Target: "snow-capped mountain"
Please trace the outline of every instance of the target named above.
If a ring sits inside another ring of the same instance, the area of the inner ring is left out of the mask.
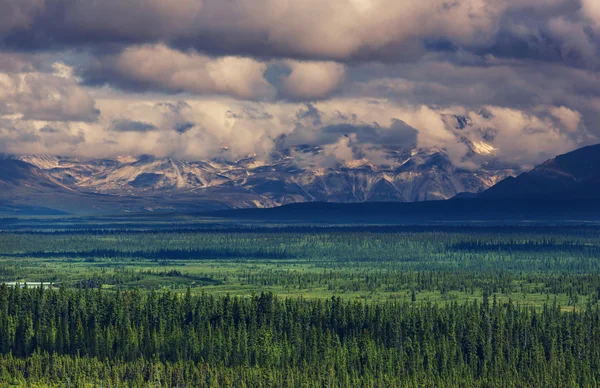
[[[275,152],[268,160],[260,160],[254,156],[232,161],[221,158],[201,161],[185,161],[169,157],[163,158],[148,156],[90,160],[51,156],[21,156],[16,158],[37,167],[58,183],[76,192],[136,198],[169,198],[172,202],[180,198],[208,201],[221,207],[266,207],[298,202],[323,201],[338,202],[391,201],[411,202],[416,201],[447,199],[463,192],[479,193],[507,177],[520,173],[517,168],[496,163],[490,157],[494,149],[492,144],[470,144],[474,157],[485,156],[490,160],[482,162],[480,168],[473,170],[455,165],[443,149],[377,150],[377,163],[366,156],[346,161],[337,160],[327,165],[306,164],[305,160],[318,160],[325,150],[318,146],[303,145]]]
[[[82,203],[79,209],[92,202],[94,208],[110,209],[118,202],[120,211],[154,210],[158,209],[181,210],[278,206],[290,203],[323,201],[332,202],[361,202],[384,201],[407,202],[448,199],[464,193],[480,193],[506,178],[523,172],[520,166],[507,165],[496,158],[495,133],[492,129],[477,129],[468,117],[445,115],[444,119],[454,135],[466,148],[459,160],[442,148],[403,148],[397,145],[367,144],[357,141],[353,134],[341,134],[336,143],[294,145],[294,140],[283,135],[277,139],[275,148],[269,157],[250,155],[240,159],[233,158],[225,145],[217,158],[203,160],[183,160],[172,157],[136,156],[88,160],[69,157],[38,155],[11,157],[32,166],[31,173],[39,177],[22,186],[12,185],[10,190],[22,190],[10,198],[15,204],[27,198],[27,204],[36,203],[36,192],[24,195],[22,189],[36,185],[31,183],[42,178],[44,186],[54,185],[80,197],[73,197],[72,202]],[[68,211],[70,205],[61,203],[60,211]],[[7,196],[0,195],[0,201]]]

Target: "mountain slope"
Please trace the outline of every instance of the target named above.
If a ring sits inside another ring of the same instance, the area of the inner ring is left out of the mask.
[[[61,214],[65,212],[53,206],[55,200],[70,202],[78,198],[78,194],[66,186],[62,184],[49,174],[43,170],[25,162],[17,160],[5,160],[0,160],[0,212],[4,213],[33,214]]]
[[[554,158],[515,178],[508,178],[477,196],[473,196],[462,193],[452,200],[406,203],[391,202],[351,204],[317,203],[294,204],[270,209],[247,209],[229,210],[211,213],[211,216],[254,220],[339,223],[413,223],[482,221],[489,222],[542,221],[540,222],[593,221],[600,221],[600,144],[583,148]]]
[[[501,198],[552,198],[561,199],[590,198],[600,198],[600,145],[593,145],[576,150],[547,161],[528,172],[522,174],[515,178],[508,178],[482,193],[477,197],[486,199]]]
[[[245,192],[253,197],[252,202],[258,207],[275,206],[289,203],[321,201],[336,202],[393,201],[407,202],[450,198],[461,192],[480,192],[502,179],[515,173],[515,169],[504,166],[483,165],[476,173],[453,165],[445,151],[438,149],[420,149],[400,151],[390,150],[379,150],[385,158],[384,162],[374,163],[365,158],[325,167],[301,164],[302,158],[319,158],[323,151],[319,146],[302,146],[273,156],[270,160],[262,161],[254,157],[233,161],[218,160],[202,161],[184,161],[173,158],[158,158],[147,156],[138,158],[80,161],[76,159],[41,156],[24,156],[19,159],[35,165],[63,184],[77,191],[122,196],[156,196],[206,193],[216,189],[220,192]],[[234,207],[241,207],[247,204],[228,203]]]
[[[126,212],[167,211],[187,212],[192,211],[204,211],[231,208],[234,203],[244,207],[255,206],[260,197],[250,194],[242,189],[225,191],[216,187],[212,190],[195,193],[181,193],[175,196],[171,196],[158,193],[145,196],[122,196],[85,192],[69,186],[55,177],[50,173],[61,170],[57,176],[65,176],[64,170],[55,166],[49,166],[49,170],[43,170],[33,165],[20,160],[6,159],[0,159],[0,214],[59,214],[72,213],[91,214],[95,213],[114,214]],[[51,159],[45,158],[47,163]]]
[[[462,192],[478,193],[518,171],[495,160],[493,156],[478,154],[474,147],[471,157],[477,159],[481,167],[474,171],[455,165],[445,150],[435,148],[399,149],[381,147],[364,153],[355,152],[352,160],[339,160],[325,149],[315,145],[302,145],[273,152],[272,156],[261,159],[251,156],[237,160],[230,160],[225,152],[221,157],[210,160],[186,161],[170,157],[161,158],[150,156],[87,160],[60,156],[28,155],[3,159],[13,168],[0,170],[0,178],[12,184],[11,189],[0,192],[0,201],[10,199],[14,204],[28,206],[46,206],[63,211],[91,213],[98,212],[179,211],[185,212],[237,208],[263,208],[303,202],[406,202],[448,199]],[[24,178],[15,180],[12,176]]]
[[[6,160],[0,160],[0,187],[5,195],[10,192],[21,192],[24,194],[37,192],[38,193],[48,192],[51,193],[70,192],[74,191],[58,181],[50,174],[43,170],[32,165],[19,160]]]

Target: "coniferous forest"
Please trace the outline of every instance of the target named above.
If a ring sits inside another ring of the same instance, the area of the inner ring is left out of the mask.
[[[597,386],[600,381],[600,229],[594,226],[312,227],[259,227],[195,226],[171,228],[107,227],[76,229],[55,226],[51,228],[6,228],[0,235],[0,386],[71,387],[564,387]]]

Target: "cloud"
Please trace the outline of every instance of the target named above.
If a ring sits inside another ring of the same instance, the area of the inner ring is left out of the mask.
[[[550,114],[554,117],[563,125],[565,129],[571,132],[574,132],[578,130],[581,123],[582,118],[580,113],[572,110],[564,106],[557,107],[549,107]]]
[[[100,113],[95,107],[95,102],[87,90],[79,86],[75,80],[65,71],[66,67],[61,64],[55,64],[54,73],[47,73],[36,71],[29,64],[12,61],[5,67],[8,71],[0,72],[0,114],[20,115],[25,120],[64,121],[95,121]]]
[[[90,84],[110,84],[126,89],[140,91],[157,91],[171,93],[212,94],[222,94],[244,99],[261,99],[268,98],[274,94],[274,89],[263,76],[267,65],[249,58],[235,57],[212,58],[196,53],[183,53],[161,44],[129,47],[120,54],[101,57],[96,65],[84,71],[82,75]]]
[[[44,153],[90,157],[151,154],[158,156],[172,156],[192,160],[205,160],[217,157],[235,160],[253,155],[262,160],[269,160],[274,151],[292,147],[291,155],[300,166],[329,167],[365,158],[375,163],[386,163],[389,152],[416,147],[444,149],[456,165],[466,168],[475,168],[490,158],[510,163],[529,166],[576,147],[580,141],[571,130],[577,125],[578,113],[565,107],[537,106],[534,112],[489,105],[473,110],[467,107],[434,108],[423,105],[411,106],[387,100],[333,99],[311,104],[289,103],[260,103],[223,98],[180,101],[151,101],[119,99],[98,99],[97,104],[102,113],[96,122],[47,122],[27,121],[7,116],[0,120],[0,142],[7,153]],[[496,150],[492,156],[469,157],[469,142],[492,145]],[[303,144],[313,145],[318,152],[301,152]],[[190,123],[186,131],[176,131],[178,123]],[[464,117],[463,126],[459,126],[457,117]]]
[[[4,22],[4,29],[10,32],[2,39],[5,46],[21,49],[79,47],[110,49],[133,45],[165,43],[171,47],[192,48],[212,56],[241,56],[259,58],[289,58],[309,60],[334,60],[340,62],[363,60],[379,60],[389,62],[404,62],[416,60],[429,50],[460,49],[476,52],[493,52],[510,55],[509,45],[518,41],[520,45],[512,54],[520,49],[531,52],[542,48],[535,45],[535,38],[543,37],[549,21],[561,16],[578,24],[596,19],[597,7],[592,0],[585,0],[581,15],[579,0],[454,0],[428,0],[405,2],[390,0],[333,0],[325,2],[318,0],[293,1],[279,0],[202,0],[177,0],[166,3],[160,0],[52,0],[24,0],[25,6],[9,5],[10,15],[17,15],[15,23]],[[556,40],[537,39],[547,50],[555,46]]]
[[[42,60],[39,56],[13,52],[0,52],[0,73],[26,73],[38,71],[41,66]]]
[[[282,96],[295,100],[319,100],[330,96],[340,85],[344,79],[345,74],[345,70],[343,65],[332,62],[310,62],[288,61],[287,64],[291,70],[289,76],[285,77],[282,83]]]
[[[291,100],[312,101],[330,97],[342,84],[345,74],[345,65],[333,62],[303,61],[287,60],[283,61],[265,62],[243,57],[229,56],[214,58],[194,52],[182,52],[169,48],[163,44],[130,47],[118,54],[103,55],[79,72],[87,85],[98,85],[107,84],[124,90],[143,92],[153,91],[167,93],[185,93],[197,95],[225,95],[241,99],[254,100],[271,100],[277,97]],[[274,68],[283,68],[290,72],[270,82],[264,74]]]
[[[322,114],[314,105],[309,103],[304,107],[298,110],[295,116],[297,120],[297,126],[299,125],[303,127],[307,126],[310,127],[316,127],[322,125]]]
[[[354,141],[364,145],[373,145],[408,149],[417,145],[417,130],[396,118],[390,118],[390,126],[383,126],[376,122],[367,123],[361,120],[356,114],[346,115],[337,110],[330,113],[320,112],[313,104],[309,104],[304,108],[299,109],[296,115],[297,120],[293,131],[279,140],[279,144],[284,147],[292,147],[302,145],[331,145],[346,137],[351,137]]]
[[[140,121],[134,121],[124,119],[126,120],[116,120],[112,122],[111,128],[112,130],[124,132],[140,132],[142,133],[156,130],[157,128],[155,125],[148,123]]]
[[[435,108],[450,109],[459,106],[475,112],[487,105],[504,107],[534,114],[541,114],[538,107],[563,107],[577,113],[581,117],[577,128],[572,124],[564,130],[580,137],[577,144],[589,144],[600,132],[600,111],[594,102],[600,95],[600,79],[595,71],[568,67],[553,63],[533,63],[528,60],[511,60],[492,58],[482,60],[468,56],[455,55],[451,56],[430,55],[415,64],[399,66],[375,64],[367,64],[351,67],[347,73],[358,81],[345,86],[345,94],[358,98],[385,98],[408,105],[423,105]]]
[[[44,0],[21,0],[17,1],[11,0],[0,0],[0,8],[2,11],[0,14],[0,33],[5,33],[13,29],[21,29],[30,27],[35,17],[44,10]]]
[[[142,153],[200,159],[216,157],[239,158],[252,154],[267,160],[277,148],[311,144],[321,151],[319,163],[327,165],[365,157],[385,162],[385,148],[435,147],[445,149],[456,164],[471,169],[487,159],[471,157],[471,144],[493,143],[496,159],[524,164],[536,163],[556,153],[595,142],[600,134],[600,6],[593,0],[428,0],[405,2],[390,0],[254,0],[105,0],[0,0],[0,75],[0,143],[12,150],[99,156]]]
[[[30,121],[18,121],[7,119],[0,119],[0,152],[4,152],[14,154],[40,154],[63,155],[74,155],[80,152],[81,148],[87,146],[87,139],[83,130],[67,122],[37,123]]]
[[[2,39],[7,46],[31,49],[58,49],[66,47],[101,46],[109,47],[114,45],[147,43],[163,41],[187,31],[193,24],[202,7],[203,0],[172,0],[167,2],[159,0],[49,0],[1,0],[0,4],[3,11],[7,9],[8,13],[3,12],[0,18],[0,26],[6,33]]]
[[[493,140],[493,144],[498,149],[498,153],[503,159],[512,161],[513,163],[529,165],[535,164],[560,154],[577,148],[575,142],[566,134],[549,118],[542,115],[538,115],[507,108],[487,106],[486,109],[491,113],[491,117],[486,118],[471,112],[468,116],[473,120],[475,128],[483,128],[490,127],[496,129],[496,134]],[[574,112],[550,110],[564,117],[573,116]],[[566,120],[570,122],[572,117]]]
[[[351,146],[351,142],[356,142],[355,134],[339,137],[338,141],[332,144],[328,144],[323,147],[323,154],[321,155],[326,161],[319,161],[318,165],[322,167],[335,167],[336,163],[345,164],[354,160],[355,158],[354,152]]]
[[[190,122],[183,122],[181,123],[176,123],[174,128],[176,132],[183,134],[191,129],[195,126],[195,124]]]
[[[593,27],[600,30],[600,3],[594,0],[581,0],[581,11],[584,16]]]

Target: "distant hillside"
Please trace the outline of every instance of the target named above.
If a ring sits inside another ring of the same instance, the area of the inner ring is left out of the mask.
[[[567,200],[571,199],[594,198],[600,199],[600,145],[593,145],[576,150],[547,161],[528,172],[522,174],[515,178],[509,177],[482,193],[477,197],[486,199],[501,198],[550,198]]]
[[[265,209],[238,209],[204,213],[207,216],[253,220],[274,221],[333,223],[409,223],[495,221],[548,221],[552,222],[573,221],[593,221],[600,220],[600,201],[594,200],[567,201],[551,199],[547,200],[541,199],[457,199],[453,200],[407,203],[390,202],[368,203],[300,203]]]
[[[0,159],[0,187],[4,192],[8,191],[21,189],[26,193],[27,191],[44,192],[44,191],[57,192],[71,191],[67,187],[60,183],[49,174],[41,169],[23,161],[6,159]]]
[[[77,214],[117,214],[125,212],[141,212],[158,210],[179,211],[202,211],[227,208],[220,203],[200,194],[192,195],[181,195],[176,198],[172,198],[168,196],[150,197],[119,196],[85,192],[73,189],[44,170],[31,164],[19,160],[9,159],[0,159],[0,215],[52,215],[72,213]],[[221,195],[223,197],[235,195],[228,192]]]

